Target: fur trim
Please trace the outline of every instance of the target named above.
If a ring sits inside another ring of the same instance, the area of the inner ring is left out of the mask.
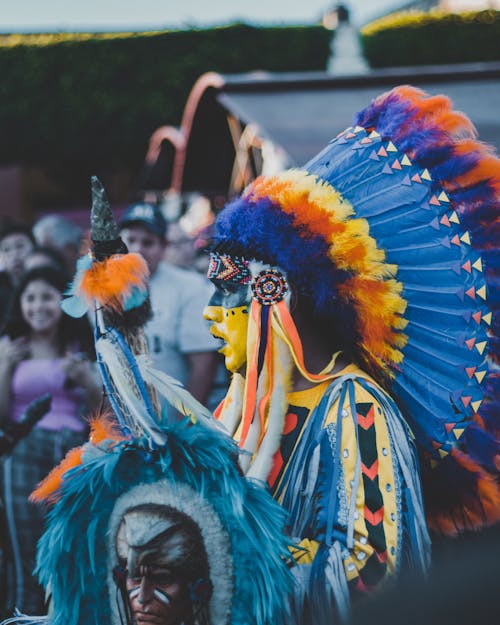
[[[193,520],[200,530],[207,554],[213,591],[210,601],[210,623],[224,625],[230,623],[232,598],[234,590],[233,585],[234,574],[230,539],[219,518],[210,503],[194,490],[185,484],[177,484],[165,479],[153,484],[139,484],[118,499],[111,514],[108,532],[108,587],[110,591],[109,601],[112,606],[116,596],[112,572],[118,561],[116,554],[115,541],[119,524],[124,514],[128,509],[144,503],[151,503],[168,506],[178,510]],[[112,625],[122,625],[117,610],[112,610]]]
[[[237,448],[228,437],[199,423],[183,423],[164,428],[166,444],[152,453],[147,439],[85,445],[80,467],[65,474],[59,490],[59,498],[49,513],[46,530],[39,542],[37,569],[42,584],[51,589],[53,608],[53,625],[78,625],[82,623],[110,623],[113,609],[110,600],[109,582],[108,529],[118,501],[129,492],[132,499],[135,493],[157,492],[162,500],[177,501],[182,510],[190,505],[202,529],[203,519],[198,518],[206,512],[208,525],[212,509],[225,533],[218,538],[224,542],[229,537],[233,571],[233,589],[229,625],[282,623],[286,612],[286,598],[290,589],[291,578],[287,565],[289,543],[283,536],[285,513],[263,488],[242,477],[236,463]],[[186,493],[197,494],[188,505]],[[226,610],[222,605],[213,609]]]

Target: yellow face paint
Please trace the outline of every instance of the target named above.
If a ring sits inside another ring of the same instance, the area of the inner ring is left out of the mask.
[[[240,371],[245,366],[247,358],[246,349],[248,325],[248,305],[229,308],[222,306],[209,305],[205,308],[204,315],[205,319],[213,322],[210,328],[211,334],[215,337],[222,339],[224,343],[223,347],[218,351],[225,356],[226,369],[234,373]]]
[[[241,372],[247,361],[247,345],[248,319],[251,297],[251,293],[249,284],[251,276],[247,261],[241,258],[233,258],[226,254],[220,254],[212,253],[208,275],[215,287],[215,291],[204,312],[204,317],[209,321],[213,322],[210,329],[212,335],[225,341],[223,347],[218,351],[225,356],[226,368],[233,373]]]
[[[245,366],[247,358],[246,350],[247,342],[249,304],[251,300],[250,291],[248,284],[212,279],[215,290],[204,312],[205,319],[212,322],[210,330],[213,336],[220,338],[224,341],[223,347],[218,351],[225,356],[226,367],[231,373],[239,372]]]

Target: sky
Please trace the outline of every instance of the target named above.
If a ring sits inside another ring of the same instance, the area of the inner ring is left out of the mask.
[[[167,0],[0,0],[0,32],[35,32],[125,30],[142,30],[220,25],[238,21],[267,24],[286,23],[304,24],[318,22],[325,11],[337,3],[331,0]],[[346,4],[350,7],[354,22],[363,23],[393,8],[404,4],[404,0],[346,0]]]

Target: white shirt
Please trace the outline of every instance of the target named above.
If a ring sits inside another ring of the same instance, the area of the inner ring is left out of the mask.
[[[186,354],[200,352],[215,351],[219,349],[221,343],[209,333],[209,322],[203,319],[202,313],[212,294],[213,286],[200,275],[161,261],[150,280],[150,294],[153,316],[145,327],[151,358],[155,367],[180,381],[185,385],[189,376],[189,369]]]

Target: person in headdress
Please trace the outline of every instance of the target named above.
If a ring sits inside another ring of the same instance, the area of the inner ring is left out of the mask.
[[[120,568],[128,572],[122,579],[120,589],[137,625],[154,621],[166,625],[182,621],[189,624],[203,620],[208,621],[207,611],[212,589],[208,559],[199,526],[188,516],[171,507],[154,504],[144,504],[128,508],[121,518],[116,536],[116,551]]]
[[[78,262],[77,273],[63,307],[69,315],[84,316],[89,308],[95,311],[95,348],[109,406],[104,406],[92,420],[90,441],[72,450],[38,487],[31,498],[50,507],[45,531],[39,542],[36,571],[48,597],[49,615],[37,617],[16,615],[6,623],[46,623],[52,625],[239,625],[279,625],[286,622],[287,598],[291,586],[289,540],[284,534],[285,513],[262,488],[243,477],[237,463],[237,448],[212,417],[177,381],[152,367],[143,328],[150,313],[147,283],[147,264],[139,254],[129,253],[119,235],[101,184],[93,178],[92,250]],[[176,410],[186,415],[184,421],[169,425],[161,421],[158,394],[163,394]]]
[[[450,534],[500,521],[498,410],[498,367],[497,310],[498,300],[498,217],[500,186],[500,162],[489,147],[477,141],[472,123],[443,96],[430,96],[408,85],[383,94],[357,115],[354,126],[341,133],[302,169],[258,178],[220,213],[216,221],[208,276],[217,288],[204,314],[212,323],[212,333],[225,342],[221,350],[233,378],[228,394],[215,413],[240,446],[244,474],[262,481],[289,513],[288,533],[303,547],[296,552],[294,622],[330,623],[335,610],[346,619],[351,598],[385,584],[391,577],[409,569],[425,572],[430,562],[429,530]],[[422,469],[425,505],[422,496],[419,463]]]

